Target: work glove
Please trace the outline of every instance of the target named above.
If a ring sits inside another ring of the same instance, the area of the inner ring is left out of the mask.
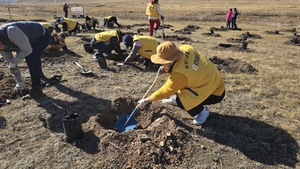
[[[145,99],[142,99],[138,101],[139,106],[142,110],[147,104],[145,101]]]
[[[23,95],[22,96],[27,94],[26,84],[25,86],[24,82],[18,82],[14,88],[14,92],[19,95]]]
[[[18,74],[19,72],[18,68],[17,70],[17,65],[15,63],[11,62],[9,64],[10,73],[14,75]]]

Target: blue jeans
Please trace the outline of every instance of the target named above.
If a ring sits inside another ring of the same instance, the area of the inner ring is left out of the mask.
[[[33,44],[32,45],[32,53],[25,57],[26,62],[28,66],[31,78],[32,84],[32,89],[34,89],[40,86],[40,76],[42,72],[41,71],[41,56],[43,52],[49,44],[51,41],[51,35],[48,29],[46,29],[45,34],[39,38],[37,42]]]
[[[96,49],[98,49],[98,51],[94,54],[100,57],[103,57],[103,53],[105,53],[112,50],[113,49],[113,45],[107,42],[98,42],[94,39],[92,39],[90,43],[91,48]]]

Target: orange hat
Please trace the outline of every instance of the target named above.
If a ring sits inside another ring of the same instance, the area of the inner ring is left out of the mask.
[[[157,48],[157,54],[152,55],[151,57],[151,61],[156,64],[167,64],[172,62],[176,60],[181,56],[182,56],[184,52],[178,49],[174,43],[169,41],[168,41],[161,43]]]

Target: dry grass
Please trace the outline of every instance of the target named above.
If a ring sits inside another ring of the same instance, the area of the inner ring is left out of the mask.
[[[252,65],[259,71],[258,75],[221,73],[225,79],[227,95],[221,108],[223,114],[245,117],[266,123],[283,129],[292,135],[300,145],[300,97],[299,93],[300,87],[300,80],[299,76],[300,72],[299,51],[300,47],[282,44],[293,34],[289,32],[281,32],[283,35],[269,35],[264,33],[264,31],[296,28],[299,34],[300,27],[299,20],[300,2],[297,0],[234,0],[223,1],[209,0],[185,0],[184,2],[177,0],[166,0],[161,2],[161,7],[166,19],[166,24],[171,24],[175,30],[181,29],[187,25],[197,25],[201,28],[191,35],[186,36],[200,42],[192,44],[208,57],[217,56],[222,58],[226,58],[230,57],[242,60]],[[119,1],[115,0],[107,1],[101,1],[96,3],[92,0],[87,0],[84,4],[86,14],[94,16],[99,19],[105,16],[114,15],[118,17],[121,24],[125,24],[146,23],[144,12],[146,6],[140,2],[148,2],[148,0],[138,1]],[[19,8],[11,10],[13,19],[38,19],[42,18],[53,22],[53,14],[62,15],[61,8],[62,4],[23,4],[16,4]],[[215,46],[221,43],[226,43],[226,39],[232,37],[236,38],[244,32],[261,35],[263,39],[253,40],[257,43],[250,44],[247,46],[255,52],[244,52],[220,51],[211,49],[211,46]],[[213,37],[202,36],[201,33],[209,31],[210,27],[216,27],[225,26],[225,17],[227,9],[231,7],[237,7],[242,14],[238,25],[244,30],[238,31],[219,32],[222,36],[217,38]],[[26,122],[35,117],[26,116],[26,112],[30,110],[29,102],[22,102],[4,109],[0,109],[0,112],[13,112],[18,111],[21,117],[22,121],[17,121],[17,119],[9,119],[9,116],[5,117],[12,124],[18,126],[26,127]],[[129,96],[134,90],[138,93],[151,84],[151,77],[149,80],[137,87],[132,81],[124,81],[111,84],[111,89],[120,90],[110,94],[110,98],[118,97],[118,93],[128,93]],[[94,85],[87,90],[79,86],[74,90],[85,92],[96,97],[100,97],[107,92],[98,89],[101,83],[90,80],[78,84],[89,83]],[[75,37],[71,37],[66,40],[70,49],[83,56],[87,55],[76,41]],[[66,102],[74,102],[77,98],[73,98],[63,93],[55,96]],[[0,18],[9,19],[5,5],[0,5]],[[88,64],[90,61],[90,57],[80,58],[82,62]],[[210,110],[217,112],[221,105],[217,105]],[[166,29],[166,35],[174,34],[170,29]],[[66,77],[66,80],[72,81],[73,76]],[[84,34],[91,37],[94,34]],[[125,89],[122,84],[127,84]],[[80,6],[83,2],[77,2]],[[78,19],[79,23],[84,20]],[[76,159],[73,164],[76,166]],[[135,78],[141,74],[136,74]],[[48,113],[43,112],[44,116]],[[46,130],[36,132],[45,132]]]

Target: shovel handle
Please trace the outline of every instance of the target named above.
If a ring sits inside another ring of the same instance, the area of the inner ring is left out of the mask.
[[[85,72],[87,72],[85,70],[78,62],[74,61],[73,63],[77,65],[79,67]]]

